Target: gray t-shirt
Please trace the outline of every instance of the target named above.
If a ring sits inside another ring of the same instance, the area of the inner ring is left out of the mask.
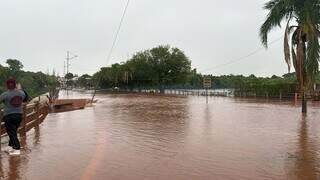
[[[26,96],[24,92],[21,90],[8,90],[0,95],[0,102],[3,102],[5,107],[4,108],[4,115],[14,114],[17,113],[22,114],[22,106],[23,100]]]

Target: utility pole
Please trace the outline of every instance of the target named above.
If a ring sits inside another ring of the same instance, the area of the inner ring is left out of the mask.
[[[69,67],[70,63],[69,62],[70,58],[70,54],[68,50],[67,52],[67,59],[66,57],[67,62],[66,66],[67,70],[67,75],[69,72]]]
[[[69,74],[69,70],[71,63],[70,65],[70,60],[71,60],[78,57],[77,55],[73,54],[69,51],[67,51],[66,65],[63,67],[66,67],[66,71],[67,71],[65,75]],[[68,84],[68,79],[66,79],[66,83],[67,93],[68,96],[68,86],[67,88]],[[72,57],[70,57],[70,54],[72,54]]]
[[[63,73],[63,77],[65,77],[66,73],[66,62],[64,60],[64,64],[63,68],[64,66]]]
[[[69,69],[71,64],[70,65],[70,60],[71,60],[78,57],[77,55],[73,54],[69,51],[67,51],[67,56],[66,60],[67,60],[65,67],[66,66],[67,73],[66,71],[67,75],[69,73]],[[70,57],[70,54],[72,54],[72,57]]]

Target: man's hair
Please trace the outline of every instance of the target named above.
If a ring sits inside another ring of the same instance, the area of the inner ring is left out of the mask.
[[[12,90],[16,88],[16,80],[13,78],[9,78],[6,82],[7,89]]]

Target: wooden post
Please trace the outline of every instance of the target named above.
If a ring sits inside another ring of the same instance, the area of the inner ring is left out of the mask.
[[[0,152],[1,150],[1,138],[2,132],[2,128],[1,124],[2,124],[3,115],[1,112],[0,119]]]
[[[280,100],[282,100],[282,92],[280,92]]]
[[[45,117],[49,114],[49,109],[45,107],[44,108],[43,106],[44,110],[42,115]],[[41,118],[43,119],[42,122],[46,119],[45,118]]]
[[[46,113],[44,109],[46,107],[42,107],[40,108],[39,109],[39,117],[41,114],[42,118],[41,117],[40,122],[41,124],[44,120],[43,116],[45,116],[45,112]]]
[[[21,125],[20,137],[22,137],[26,136],[26,104],[24,104],[23,107],[23,113]]]
[[[35,122],[36,120],[36,126],[39,126],[40,122],[41,124],[40,120],[39,115],[40,117],[40,110],[39,112],[40,108],[38,107],[40,107],[40,103],[38,101],[35,105],[35,113],[36,117]]]
[[[43,119],[42,122],[46,119],[45,118],[49,113],[49,109],[50,108],[46,107],[44,113],[41,115],[45,116],[41,119]]]

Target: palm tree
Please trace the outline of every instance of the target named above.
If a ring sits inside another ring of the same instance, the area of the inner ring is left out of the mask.
[[[299,90],[302,95],[302,112],[307,113],[307,102],[306,95],[311,89],[314,83],[316,74],[318,73],[319,67],[318,63],[320,50],[319,40],[320,34],[320,0],[271,0],[265,4],[264,9],[268,10],[269,12],[265,21],[260,29],[260,34],[261,40],[265,47],[268,48],[268,35],[271,30],[277,26],[281,27],[281,23],[285,20],[286,24],[284,39],[284,53],[289,72],[292,63],[294,67],[296,76],[299,86]],[[290,48],[289,41],[291,35],[291,46]]]

